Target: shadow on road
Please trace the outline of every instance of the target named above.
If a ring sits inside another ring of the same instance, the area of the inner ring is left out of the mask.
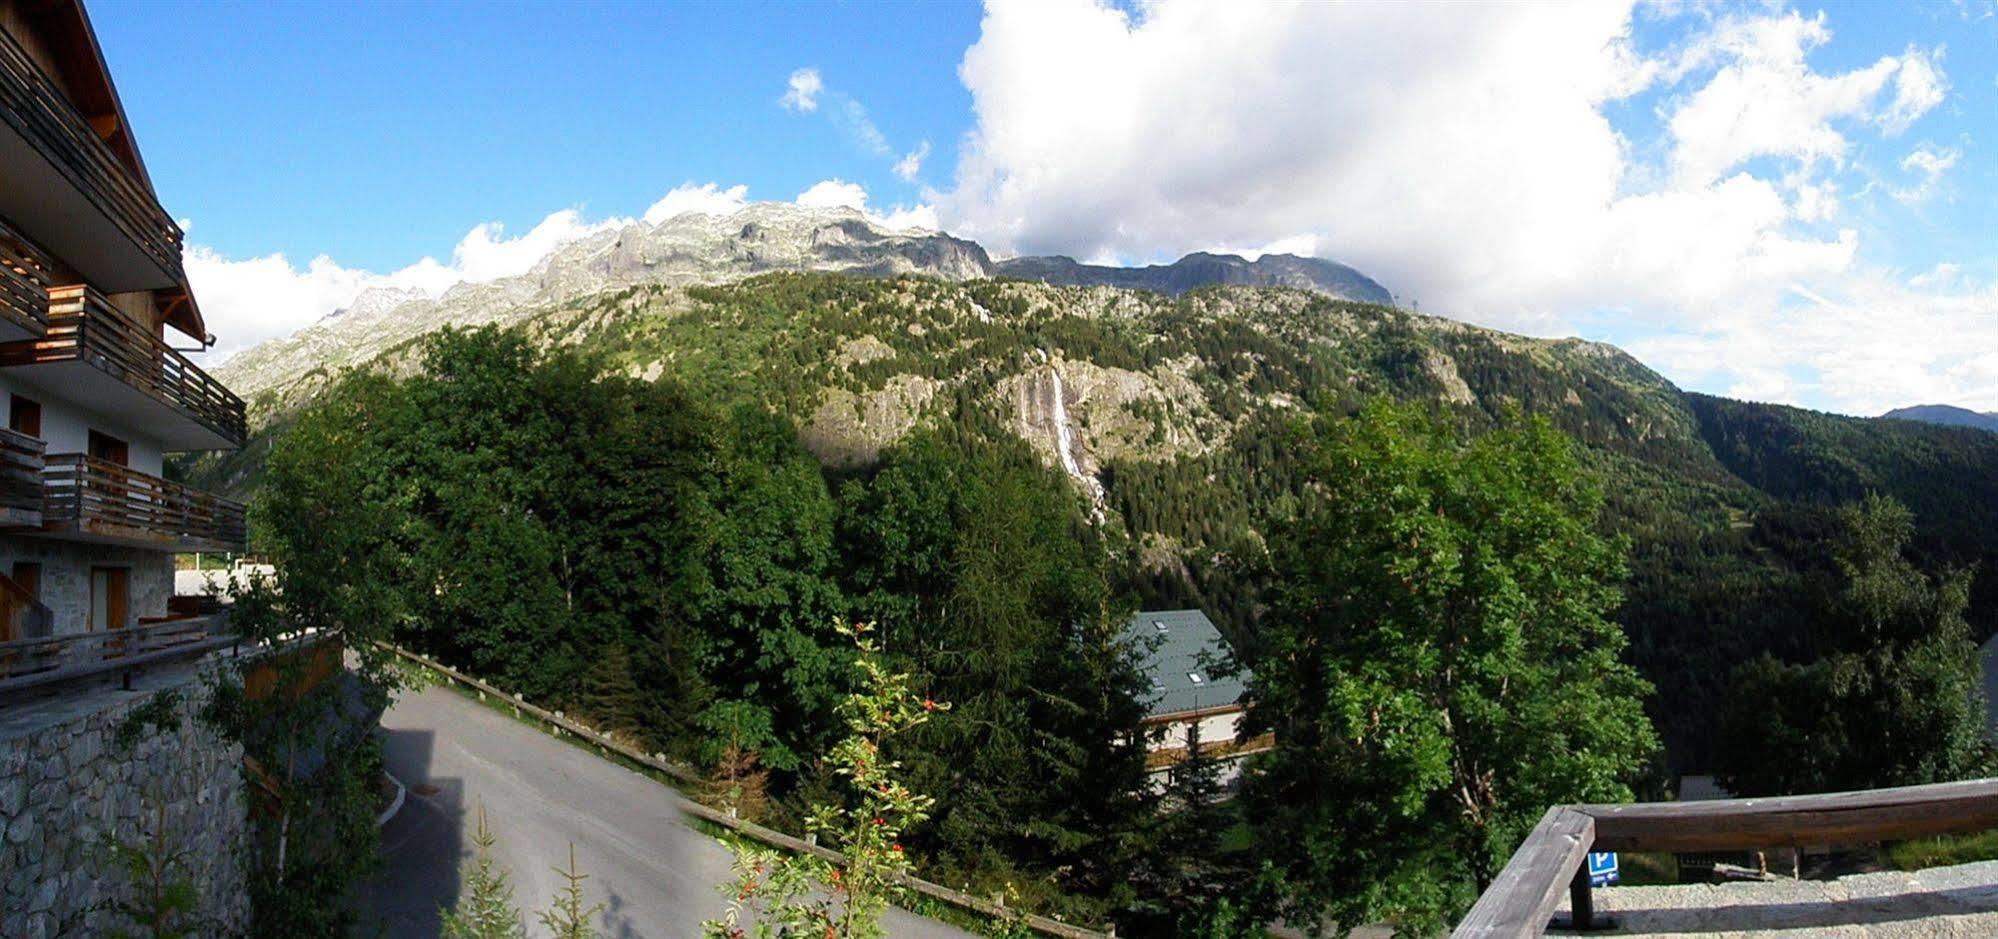
[[[359,934],[395,937],[435,937],[441,930],[440,910],[454,906],[459,896],[468,810],[462,780],[430,778],[434,734],[428,730],[384,729],[384,755],[388,771],[409,788],[403,808],[380,831],[384,864],[381,874],[358,891],[356,902],[361,917]]]

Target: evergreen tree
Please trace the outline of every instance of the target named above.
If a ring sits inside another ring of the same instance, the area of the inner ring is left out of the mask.
[[[1889,498],[1870,496],[1840,512],[1844,530],[1832,546],[1837,579],[1820,587],[1815,615],[1797,629],[1808,636],[1807,661],[1790,663],[1766,655],[1735,670],[1725,718],[1726,745],[1719,753],[1722,784],[1745,796],[1878,788],[1954,780],[1983,773],[1991,766],[1975,645],[1964,617],[1970,594],[1971,572],[1951,569],[1933,577],[1922,572],[1906,556],[1915,527],[1909,510]]]
[[[1294,445],[1304,460],[1311,493],[1300,514],[1274,537],[1275,596],[1253,661],[1251,732],[1274,730],[1276,748],[1253,766],[1245,796],[1260,858],[1285,884],[1272,912],[1291,922],[1392,923],[1400,933],[1427,935],[1469,906],[1549,804],[1623,800],[1657,744],[1641,705],[1650,688],[1620,659],[1625,637],[1611,619],[1623,573],[1620,546],[1594,531],[1600,498],[1562,436],[1541,420],[1517,422],[1464,443],[1445,422],[1426,412],[1376,402],[1354,418],[1323,417],[1299,429]]]
[[[588,875],[580,872],[576,864],[574,846],[571,842],[567,867],[554,869],[563,881],[563,886],[559,887],[549,909],[539,912],[538,919],[556,939],[596,939],[597,933],[592,924],[608,906],[601,902],[586,906],[582,886]]]
[[[485,809],[481,803],[478,810],[478,826],[473,836],[475,858],[465,871],[459,900],[455,909],[443,911],[441,935],[445,939],[520,939],[525,935],[521,915],[514,904],[512,887],[505,872],[494,864],[490,853],[497,840],[488,827]]]

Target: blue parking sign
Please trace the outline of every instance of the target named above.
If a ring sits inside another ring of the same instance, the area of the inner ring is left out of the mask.
[[[1613,852],[1592,853],[1587,854],[1587,866],[1590,885],[1594,887],[1607,886],[1619,882],[1619,870],[1617,854]]]

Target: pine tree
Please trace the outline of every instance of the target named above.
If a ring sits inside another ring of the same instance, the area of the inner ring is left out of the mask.
[[[521,915],[514,905],[512,887],[505,872],[494,865],[491,854],[496,839],[488,827],[485,811],[481,803],[478,814],[478,826],[473,838],[476,849],[475,859],[465,873],[464,894],[456,909],[443,911],[441,936],[445,939],[518,939],[525,935]]]
[[[556,939],[595,939],[597,934],[591,924],[607,907],[602,902],[585,908],[581,883],[589,877],[579,872],[576,865],[574,845],[570,842],[568,868],[555,870],[564,879],[564,886],[558,889],[551,908],[538,914],[539,921],[548,928]]]
[[[633,673],[630,656],[623,642],[613,642],[590,672],[585,687],[583,709],[598,729],[617,736],[634,736],[642,730],[639,716],[643,709],[643,696]]]

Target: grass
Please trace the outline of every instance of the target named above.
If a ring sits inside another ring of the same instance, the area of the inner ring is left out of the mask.
[[[1998,859],[1998,830],[1972,834],[1934,837],[1896,843],[1885,849],[1885,858],[1893,868],[1906,871]]]

